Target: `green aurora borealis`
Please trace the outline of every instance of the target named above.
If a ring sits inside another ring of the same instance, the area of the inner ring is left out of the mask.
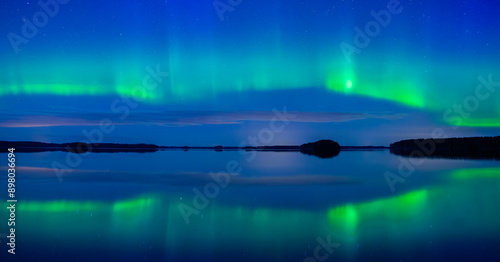
[[[43,101],[32,104],[38,110],[49,110],[53,107],[72,107],[80,103],[95,103],[94,99],[109,98],[98,103],[105,109],[117,97],[132,97],[152,110],[183,108],[207,110],[268,110],[273,96],[279,96],[290,109],[312,112],[366,112],[373,104],[384,105],[383,113],[415,112],[426,115],[427,125],[462,126],[479,133],[499,127],[497,119],[500,112],[498,65],[500,38],[497,31],[500,25],[494,10],[483,3],[439,4],[429,1],[416,3],[400,1],[402,13],[392,14],[389,24],[381,26],[378,34],[370,35],[368,44],[347,59],[341,44],[355,45],[359,28],[366,34],[366,25],[376,20],[372,13],[387,10],[387,1],[332,3],[324,0],[315,3],[247,1],[240,5],[221,22],[210,1],[189,2],[171,1],[164,3],[81,3],[73,1],[60,6],[60,10],[38,34],[27,42],[19,45],[19,52],[15,54],[8,39],[2,42],[3,69],[0,73],[0,100],[32,98],[50,99],[50,104]],[[36,12],[38,7],[18,3],[12,8],[17,11],[3,17],[3,31],[21,34],[23,24],[18,17]],[[490,87],[481,89],[486,99],[467,100],[481,83],[480,78],[491,79]],[[232,97],[249,97],[236,108],[227,100]],[[353,101],[351,109],[338,106],[340,100]],[[155,84],[158,79],[147,68],[162,72],[161,83]],[[143,88],[146,76],[153,88]],[[312,90],[305,97],[299,90]],[[27,109],[21,103],[16,110]],[[86,112],[81,107],[71,111]]]

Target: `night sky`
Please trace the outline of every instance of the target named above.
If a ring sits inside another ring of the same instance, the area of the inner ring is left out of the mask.
[[[385,145],[406,138],[431,137],[437,128],[445,136],[475,136],[498,135],[500,130],[500,4],[493,1],[300,1],[226,0],[110,1],[44,0],[40,1],[2,1],[0,13],[2,39],[0,43],[0,140],[19,140],[53,142],[86,141],[86,134],[99,129],[99,122],[111,123],[113,130],[102,137],[102,142],[153,143],[161,145],[237,145],[268,130],[277,110],[295,116],[269,139],[259,140],[259,144],[298,144],[324,138],[333,139],[344,145]]]

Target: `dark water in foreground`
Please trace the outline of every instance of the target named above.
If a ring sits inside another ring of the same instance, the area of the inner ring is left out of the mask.
[[[386,170],[397,174],[401,158],[386,151],[344,151],[332,159],[323,159],[292,152],[260,152],[166,151],[146,154],[132,153],[88,154],[73,172],[64,174],[60,182],[51,167],[54,160],[64,164],[68,153],[56,152],[16,155],[17,170],[16,255],[8,254],[6,241],[8,210],[4,208],[0,211],[1,261],[259,261],[500,261],[500,162],[484,160],[461,160],[427,159],[391,191],[384,177]],[[208,173],[226,171],[228,163],[233,174],[219,177],[229,177],[228,185],[222,188]],[[7,169],[1,168],[5,182],[3,188],[7,196]],[[195,196],[198,191],[205,196]],[[207,187],[208,197],[203,193]]]

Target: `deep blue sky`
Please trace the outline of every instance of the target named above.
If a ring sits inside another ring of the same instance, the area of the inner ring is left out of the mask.
[[[110,120],[115,128],[103,136],[103,142],[142,142],[166,145],[236,145],[269,132],[274,108],[281,111],[285,108],[295,116],[283,129],[272,133],[272,138],[259,139],[257,144],[296,144],[324,138],[334,139],[345,145],[385,145],[403,138],[430,137],[435,128],[442,128],[446,136],[498,135],[500,125],[499,81],[500,35],[499,4],[489,1],[282,1],[243,0],[234,7],[226,1],[68,1],[65,5],[51,0],[45,9],[35,1],[9,1],[0,8],[0,29],[4,36],[0,44],[0,139],[61,142],[86,140],[83,130],[95,130],[102,119]],[[357,51],[355,55],[346,54],[346,45]],[[226,12],[218,11],[215,6],[229,8]],[[128,97],[131,102],[127,104],[121,100]]]

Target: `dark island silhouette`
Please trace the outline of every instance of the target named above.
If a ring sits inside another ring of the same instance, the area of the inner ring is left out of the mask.
[[[90,152],[95,153],[124,153],[128,152],[137,153],[147,153],[156,152],[162,150],[181,150],[185,151],[192,150],[212,150],[217,152],[228,151],[237,151],[241,150],[250,151],[294,152],[298,152],[323,158],[331,158],[337,156],[340,152],[341,148],[337,142],[330,140],[320,140],[315,142],[305,144],[298,146],[248,146],[244,147],[224,146],[219,145],[214,147],[200,147],[178,146],[159,146],[152,144],[126,144],[108,143],[92,144],[80,142],[68,143],[63,143],[59,144],[55,143],[31,142],[23,141],[0,141],[0,148],[1,152],[7,152],[8,148],[15,148],[16,152],[29,153],[34,153],[52,151],[58,151],[82,154]],[[362,148],[360,147],[349,147],[350,151],[354,148]]]
[[[315,142],[311,143],[304,144],[300,146],[300,152],[304,154],[317,156],[321,158],[331,158],[336,156],[340,153],[341,149],[340,145],[336,142],[331,140],[320,140]]]
[[[433,139],[412,139],[399,141],[390,145],[390,152],[397,155],[415,157],[453,158],[456,159],[493,159],[500,160],[500,136],[494,137],[467,137],[455,138]]]

